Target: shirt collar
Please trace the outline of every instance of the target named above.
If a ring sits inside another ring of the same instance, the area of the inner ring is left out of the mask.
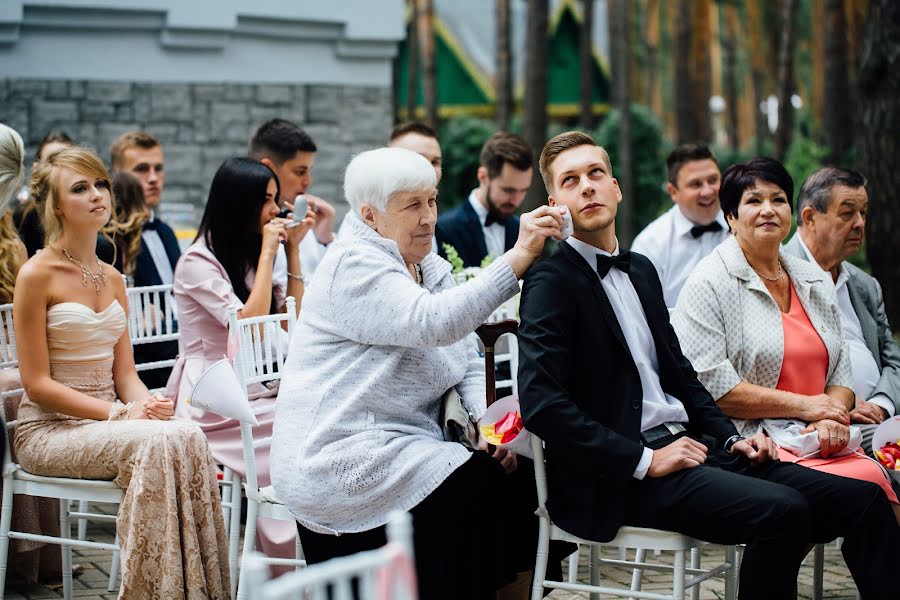
[[[473,189],[468,198],[470,204],[478,217],[481,224],[484,225],[485,222],[488,215],[488,209],[483,206],[476,196],[477,188]]]
[[[839,265],[838,276],[836,280],[833,280],[830,272],[824,270],[812,254],[805,243],[801,235],[797,232],[795,234],[802,249],[808,260],[826,274],[829,281],[833,281],[836,290],[840,289],[842,285],[846,284],[849,277],[847,270],[842,261]]]
[[[595,268],[597,255],[612,256],[617,256],[619,253],[619,246],[617,241],[615,250],[612,254],[575,238],[574,236],[571,236],[565,240],[569,245],[579,253],[588,263],[592,269]]]
[[[685,216],[678,205],[674,204],[672,208],[672,215],[676,235],[678,237],[690,234],[691,229],[697,225]],[[719,210],[714,220],[721,225],[724,231],[729,230],[724,217],[723,211]]]

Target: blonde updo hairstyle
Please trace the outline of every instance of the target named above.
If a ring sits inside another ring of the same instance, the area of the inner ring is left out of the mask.
[[[110,174],[97,154],[85,147],[73,146],[51,154],[46,160],[35,163],[30,183],[30,190],[40,216],[45,233],[45,245],[49,246],[59,239],[63,231],[63,223],[57,211],[59,202],[59,173],[62,168],[68,168],[91,179],[105,180],[110,190],[112,209],[111,214],[115,213],[115,200],[112,189]]]

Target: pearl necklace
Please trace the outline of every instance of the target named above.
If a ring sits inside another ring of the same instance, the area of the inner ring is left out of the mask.
[[[100,286],[101,282],[104,286],[107,284],[105,276],[102,271],[102,265],[98,258],[97,260],[98,270],[96,273],[89,272],[80,261],[71,256],[69,252],[64,248],[60,247],[61,251],[66,258],[80,268],[82,275],[82,283],[83,287],[87,287],[87,279],[90,278],[95,287],[96,294],[100,296]]]

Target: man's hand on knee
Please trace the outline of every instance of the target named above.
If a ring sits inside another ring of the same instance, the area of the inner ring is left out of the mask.
[[[704,463],[706,459],[708,448],[701,443],[688,437],[683,437],[662,448],[653,451],[652,461],[647,472],[648,476],[656,478],[665,476],[683,469],[693,468]]]
[[[763,433],[761,432],[750,438],[737,441],[731,446],[731,454],[742,454],[748,458],[754,464],[759,464],[771,460],[778,460],[778,451],[773,441]]]

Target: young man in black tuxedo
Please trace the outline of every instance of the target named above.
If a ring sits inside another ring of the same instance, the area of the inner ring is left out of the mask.
[[[900,531],[884,493],[875,484],[834,476],[774,460],[774,445],[762,434],[744,440],[712,399],[683,355],[669,320],[660,282],[652,263],[642,255],[620,251],[615,233],[615,216],[622,194],[612,173],[608,154],[584,133],[568,132],[549,140],[542,151],[540,167],[552,206],[566,206],[572,216],[575,235],[559,245],[554,256],[534,266],[526,276],[521,301],[519,388],[525,427],[545,440],[549,479],[548,510],[557,526],[581,537],[599,541],[612,540],[621,524],[670,530],[719,544],[746,543],[740,587],[741,599],[788,599],[794,594],[798,570],[809,544],[844,536],[843,555],[864,598],[896,598],[896,587],[890,580],[891,556],[900,543]]]

